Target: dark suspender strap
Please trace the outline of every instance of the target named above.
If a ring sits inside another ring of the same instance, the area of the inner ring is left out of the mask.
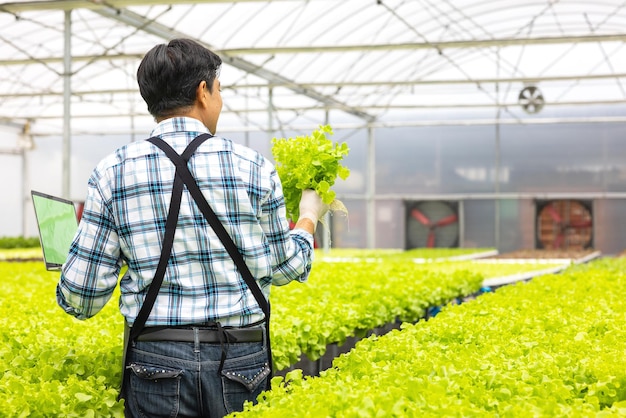
[[[152,309],[161,286],[170,256],[177,224],[181,201],[183,188],[183,182],[178,172],[178,167],[176,170],[170,204],[164,234],[161,254],[155,275],[151,283],[139,313],[134,322],[130,332],[129,340],[134,341],[141,333]],[[196,137],[187,147],[180,158],[185,166],[190,157],[200,144],[210,137],[209,134]]]
[[[239,271],[265,316],[265,325],[267,332],[268,367],[273,370],[270,339],[270,304],[263,294],[258,284],[250,271],[236,245],[206,200],[187,165],[188,158],[184,158],[187,149],[181,157],[171,146],[161,139],[157,137],[153,137],[147,140],[152,143],[164,151],[176,166],[176,174],[180,176],[185,184],[196,204],[216,234],[235,263]],[[209,134],[204,134],[194,140],[194,141],[204,136],[209,137]]]
[[[152,309],[162,283],[173,244],[181,201],[183,186],[182,180],[176,175],[174,182],[162,245],[162,249],[158,265],[154,276],[140,310],[130,330],[129,341],[135,341],[142,331]]]
[[[237,247],[224,227],[206,200],[193,176],[189,170],[186,163],[182,157],[166,143],[158,138],[151,138],[148,140],[163,150],[177,167],[177,172],[182,178],[198,207],[222,242],[225,248],[234,261],[256,300],[266,316],[266,320],[268,319],[269,309],[269,304],[251,273]]]
[[[126,362],[128,350],[131,344],[141,333],[152,309],[161,286],[170,256],[177,224],[184,184],[176,168],[173,186],[162,245],[161,253],[158,265],[153,279],[151,283],[141,308],[136,318],[125,339],[125,343],[123,355],[123,365],[122,382],[118,399],[125,398],[124,392],[128,377],[128,372],[126,368]],[[196,137],[187,147],[180,158],[186,163],[190,157],[200,144],[211,136],[207,134]]]

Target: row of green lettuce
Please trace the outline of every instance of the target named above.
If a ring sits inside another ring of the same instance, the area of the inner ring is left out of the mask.
[[[316,249],[316,259],[322,261],[380,261],[392,258],[396,259],[411,260],[419,259],[440,260],[452,260],[456,258],[478,258],[487,255],[496,255],[498,251],[493,248],[416,248],[407,250],[395,248],[381,249],[330,248],[332,249]]]
[[[498,277],[541,270],[553,265],[528,263],[524,264],[484,264],[471,261],[445,262],[430,264],[416,264],[401,258],[389,258],[377,263],[331,262],[317,261],[307,282],[273,288],[271,297],[273,322],[271,337],[274,362],[277,370],[281,370],[297,362],[303,355],[310,360],[316,360],[324,354],[329,344],[342,344],[347,338],[364,335],[366,331],[395,322],[414,322],[424,317],[428,308],[444,305],[451,301],[479,292],[485,279],[491,277]]]
[[[572,266],[561,274],[544,276],[486,293],[469,303],[448,306],[437,316],[428,321],[404,325],[403,329],[361,340],[352,351],[335,359],[333,366],[318,377],[303,377],[299,370],[292,371],[284,378],[274,377],[271,390],[261,395],[257,405],[248,404],[245,411],[232,417],[293,417],[296,410],[299,417],[457,417],[480,416],[509,417],[579,417],[626,416],[626,297],[626,259],[597,259],[587,265]]]
[[[0,262],[0,276],[2,280],[2,292],[0,296],[0,359],[0,410],[3,416],[24,417],[90,417],[123,416],[123,405],[117,402],[117,391],[121,377],[121,364],[123,325],[115,300],[109,303],[99,315],[88,321],[79,321],[64,313],[56,304],[55,289],[58,273],[46,271],[42,262]]]
[[[116,401],[121,374],[122,336],[122,319],[117,308],[116,295],[100,314],[87,321],[79,321],[67,315],[55,303],[55,289],[58,273],[45,271],[42,262],[0,262],[0,275],[3,279],[3,291],[0,297],[0,366],[3,372],[0,382],[0,410],[10,416],[123,416],[123,406]],[[479,289],[484,278],[513,267],[474,264],[470,262],[438,263],[426,266],[392,258],[381,263],[328,263],[316,261],[309,281],[272,289],[272,345],[277,370],[292,365],[304,354],[313,359],[322,354],[328,344],[341,341],[362,331],[399,319],[412,322],[421,317],[428,306],[443,304],[459,296],[472,294]]]
[[[16,236],[18,237],[0,236],[0,249],[26,248],[31,248],[40,247],[40,242],[38,237],[28,237]]]

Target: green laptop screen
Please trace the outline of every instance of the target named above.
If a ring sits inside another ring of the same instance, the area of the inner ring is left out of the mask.
[[[68,200],[33,191],[32,197],[39,230],[40,240],[43,252],[44,260],[48,268],[60,267],[66,261],[70,246],[78,227],[78,223],[74,203]]]

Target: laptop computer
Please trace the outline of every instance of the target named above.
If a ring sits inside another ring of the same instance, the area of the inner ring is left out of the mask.
[[[31,191],[31,195],[33,202],[45,265],[47,270],[55,271],[60,270],[68,255],[69,249],[78,227],[78,222],[75,205],[72,201],[58,197],[35,191]]]

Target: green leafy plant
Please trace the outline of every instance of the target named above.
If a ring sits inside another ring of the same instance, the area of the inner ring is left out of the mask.
[[[37,247],[33,248],[16,248],[0,249],[0,261],[28,261],[43,260],[43,253],[41,247]]]
[[[276,165],[277,172],[282,184],[288,218],[295,221],[299,218],[299,204],[303,189],[313,189],[320,195],[324,203],[331,205],[331,210],[345,210],[344,206],[336,198],[336,193],[331,189],[337,178],[347,179],[350,173],[349,169],[341,164],[344,157],[348,155],[350,149],[345,142],[340,144],[332,141],[326,136],[334,134],[330,125],[321,126],[310,135],[291,138],[272,138],[272,152]]]
[[[388,417],[493,416],[508,417],[601,417],[626,415],[626,370],[619,365],[626,348],[626,329],[623,324],[626,313],[626,259],[604,259],[585,266],[574,266],[557,275],[547,275],[485,294],[471,302],[449,306],[433,319],[403,326],[383,336],[374,336],[361,340],[352,351],[335,359],[332,368],[321,373],[319,377],[306,377],[294,370],[283,378],[274,377],[271,390],[262,394],[257,405],[246,404],[246,411],[229,417],[291,417],[296,410],[301,417]]]
[[[309,360],[316,360],[324,354],[329,344],[342,343],[348,338],[357,336],[366,331],[400,320],[410,322],[423,318],[428,308],[447,304],[459,297],[469,296],[478,292],[486,278],[507,276],[521,273],[545,270],[546,265],[530,263],[521,264],[481,263],[467,261],[418,264],[399,255],[375,262],[315,261],[308,282],[273,288],[271,295],[273,314],[272,338],[274,363],[277,371],[295,364],[304,353]],[[364,249],[363,254],[372,253]]]
[[[281,370],[295,363],[304,355],[311,360],[316,360],[324,354],[329,344],[343,344],[347,338],[363,335],[367,331],[399,320],[413,322],[423,317],[430,306],[443,305],[460,296],[471,295],[480,289],[483,277],[479,272],[465,269],[470,265],[446,268],[445,273],[443,263],[434,268],[399,260],[389,260],[379,263],[331,262],[316,262],[307,283],[294,283],[289,286],[272,288],[273,325],[271,332],[273,358],[276,369]]]
[[[43,417],[123,417],[123,403],[116,400],[120,381],[123,333],[123,319],[115,302],[119,295],[119,287],[100,314],[86,321],[79,321],[64,313],[56,304],[55,289],[59,273],[46,271],[43,262],[0,262],[0,275],[3,279],[3,291],[0,295],[0,357],[0,415],[10,417],[32,416]],[[296,363],[303,354],[313,360],[325,353],[329,344],[336,343],[397,319],[412,322],[423,316],[428,306],[445,304],[458,296],[472,294],[478,290],[484,277],[532,267],[474,263],[470,261],[417,264],[396,251],[388,251],[387,258],[378,262],[332,262],[316,261],[309,282],[272,288],[272,347],[276,369],[280,370]],[[604,405],[613,402],[613,391],[620,393],[626,384],[608,374],[587,389],[587,393]],[[600,321],[587,330],[588,334],[596,334],[613,329],[613,323]],[[376,354],[382,358],[388,349],[400,356],[404,342],[391,346],[379,346]],[[349,254],[359,259],[381,252],[374,250],[351,250]],[[616,354],[610,350],[595,370],[602,366],[609,372],[610,361]],[[364,400],[347,396],[345,407],[359,408]],[[605,342],[612,345],[612,338],[622,338],[621,334],[606,334]],[[478,323],[469,327],[486,334],[485,325]],[[582,345],[588,338],[584,333],[576,337]],[[598,279],[598,291],[607,292]],[[561,294],[567,293],[555,285],[555,291]],[[405,256],[414,257],[416,253],[407,251]],[[296,379],[297,373],[289,373],[290,378]],[[443,321],[439,327],[449,329]],[[580,275],[595,276],[585,271]],[[12,250],[0,250],[0,255]],[[381,390],[372,385],[371,391]],[[438,252],[429,255],[441,256]]]
[[[4,249],[21,248],[34,248],[40,246],[39,237],[24,237],[20,236],[18,237],[0,237],[0,248]]]
[[[87,321],[80,321],[66,314],[56,303],[55,288],[59,273],[46,271],[42,262],[0,262],[0,275],[3,279],[3,291],[0,295],[0,337],[3,342],[0,348],[0,402],[1,415],[5,417],[124,417],[124,402],[118,402],[117,397],[121,375],[123,328],[122,318],[115,303],[109,303],[98,316]]]

